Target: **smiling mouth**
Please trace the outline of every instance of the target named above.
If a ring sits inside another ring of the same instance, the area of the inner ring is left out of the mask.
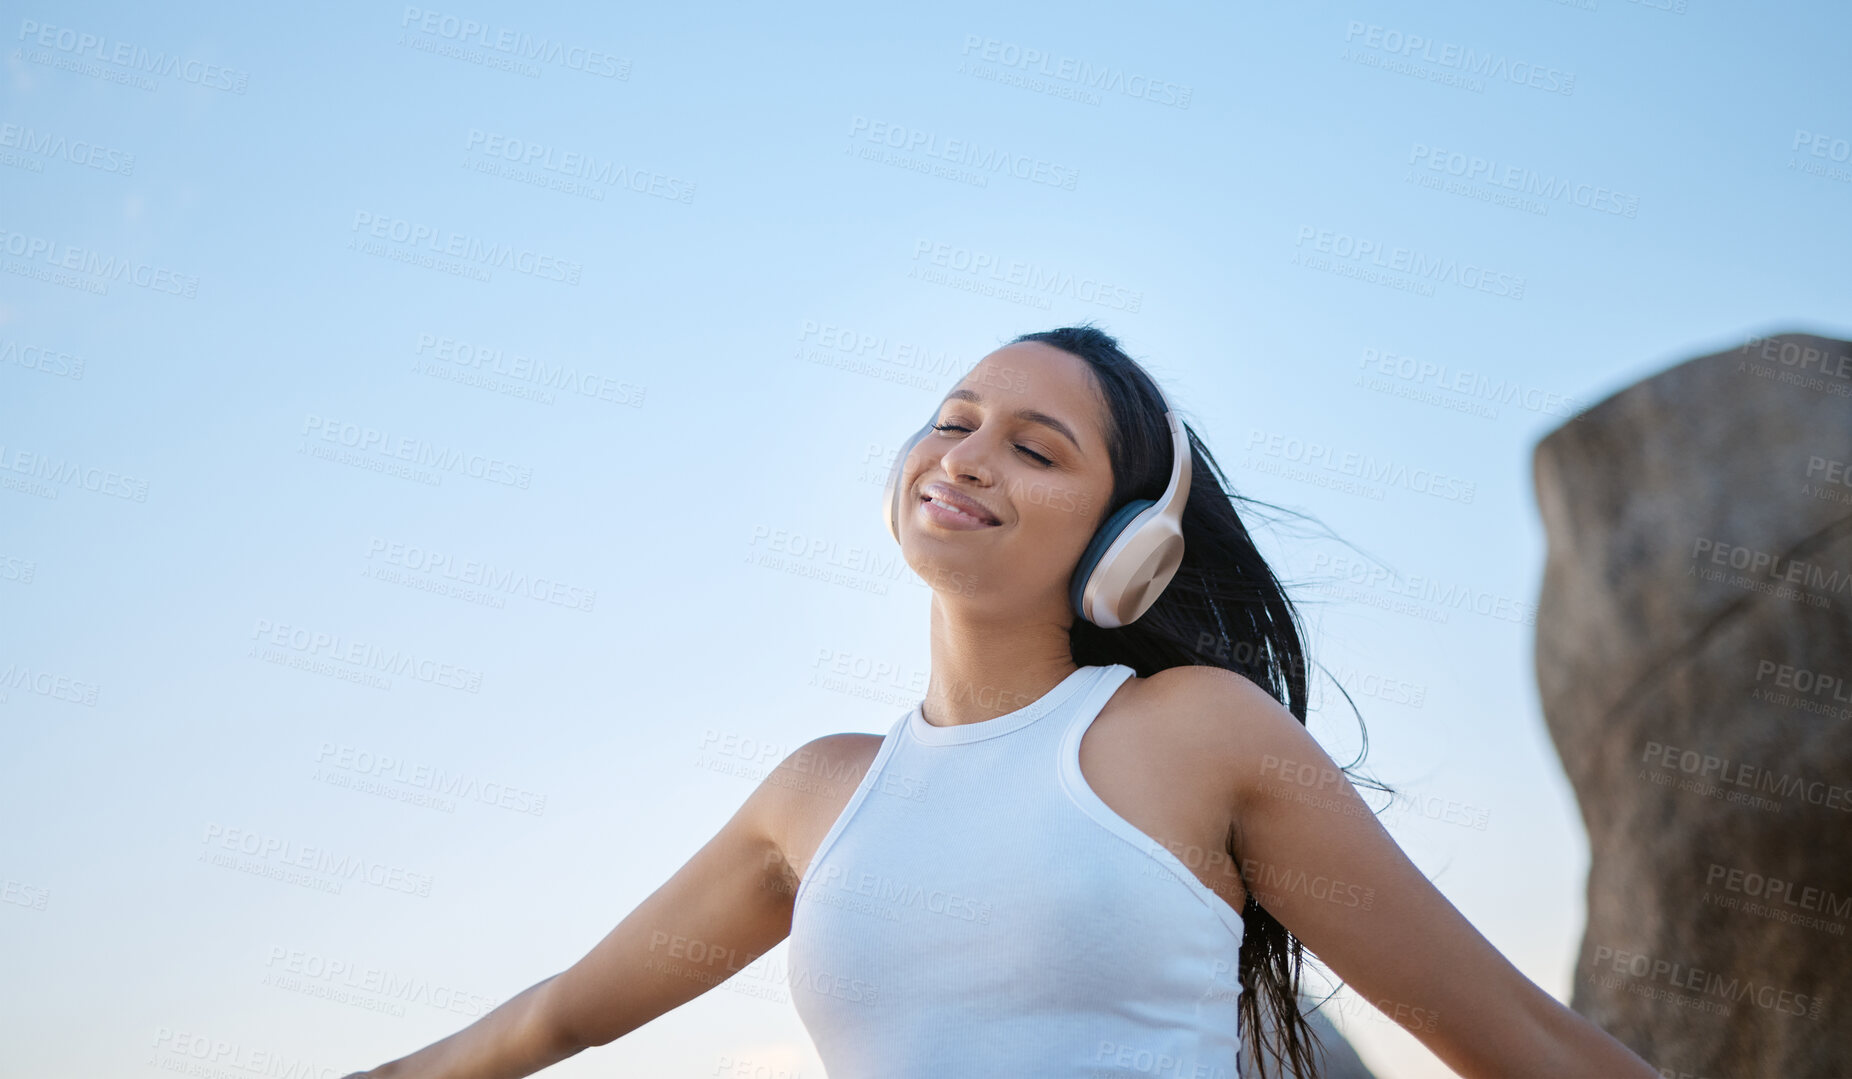
[[[969,519],[983,524],[995,526],[1001,523],[982,512],[974,512],[946,500],[929,495],[922,495],[920,499],[921,503],[930,503],[944,510],[958,514]]]

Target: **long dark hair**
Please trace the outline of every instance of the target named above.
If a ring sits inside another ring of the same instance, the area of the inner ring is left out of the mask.
[[[1069,631],[1072,657],[1077,666],[1126,664],[1141,678],[1174,666],[1207,665],[1238,671],[1265,689],[1303,725],[1307,715],[1307,655],[1298,611],[1257,549],[1232,500],[1305,516],[1235,494],[1213,455],[1185,423],[1191,454],[1192,481],[1182,520],[1186,548],[1178,572],[1156,602],[1136,623],[1107,630],[1077,618]],[[1109,409],[1108,443],[1115,487],[1101,521],[1132,499],[1158,499],[1167,484],[1173,450],[1160,393],[1150,375],[1109,335],[1089,324],[1021,335],[1009,343],[1042,342],[1087,362]],[[1317,1036],[1298,1007],[1305,946],[1258,903],[1253,886],[1244,878],[1243,936],[1239,956],[1241,1037],[1255,1048],[1264,1079],[1262,1007],[1270,1014],[1273,1039],[1267,1049],[1301,1079],[1315,1079]],[[1232,823],[1224,844],[1233,866],[1241,868],[1239,821]],[[1360,782],[1379,790],[1390,789],[1367,777]],[[1357,761],[1367,753],[1367,731]]]

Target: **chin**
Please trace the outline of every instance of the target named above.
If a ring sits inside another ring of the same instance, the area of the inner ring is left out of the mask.
[[[986,571],[985,566],[994,563],[993,559],[937,555],[927,556],[914,554],[905,556],[906,563],[934,593],[947,598],[969,598],[977,595],[980,583],[995,575],[995,570]]]

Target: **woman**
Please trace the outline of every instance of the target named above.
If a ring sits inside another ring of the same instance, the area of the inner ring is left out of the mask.
[[[888,522],[909,564],[931,587],[931,676],[924,700],[886,734],[837,734],[813,740],[782,762],[710,842],[574,966],[524,991],[462,1031],[366,1076],[471,1079],[523,1076],[631,1031],[716,985],[788,936],[792,998],[834,1079],[1236,1075],[1239,1047],[1273,1017],[1272,1056],[1300,1077],[1316,1072],[1297,992],[1305,948],[1464,1076],[1657,1076],[1636,1054],[1529,982],[1419,873],[1305,727],[1305,662],[1295,613],[1234,510],[1218,465],[1187,427],[1171,427],[1156,383],[1103,332],[1085,325],[1026,335],[983,357],[896,462]],[[1080,584],[1125,505],[1169,495],[1181,506],[1182,564],[1146,566],[1159,579],[1120,616]]]

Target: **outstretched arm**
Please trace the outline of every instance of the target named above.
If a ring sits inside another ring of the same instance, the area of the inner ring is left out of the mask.
[[[519,1079],[583,1050],[549,1021],[553,1009],[545,998],[559,977],[555,975],[522,991],[464,1029],[418,1051],[368,1071],[352,1073],[347,1079]]]
[[[640,904],[573,966],[523,991],[461,1031],[405,1057],[346,1079],[518,1079],[594,1046],[606,1044],[720,984],[789,935],[793,902],[790,871],[784,857],[784,826],[797,791],[805,789],[792,762],[829,750],[831,735],[800,748],[768,776],[720,831],[665,883]]]
[[[1189,717],[1203,746],[1220,756],[1231,818],[1238,827],[1242,875],[1256,900],[1337,975],[1411,1033],[1460,1076],[1496,1078],[1581,1076],[1658,1079],[1657,1071],[1615,1038],[1547,994],[1501,955],[1409,860],[1342,772],[1298,720],[1259,686],[1235,672],[1200,665],[1171,672],[1168,706]]]

